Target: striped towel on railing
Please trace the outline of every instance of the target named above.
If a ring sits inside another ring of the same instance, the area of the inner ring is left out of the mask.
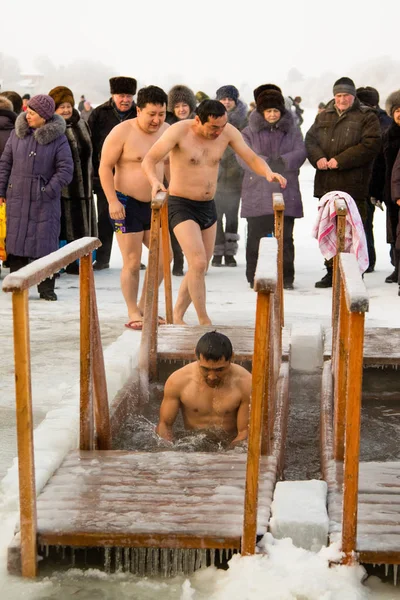
[[[360,271],[364,273],[369,264],[367,245],[363,224],[356,203],[350,195],[341,191],[333,191],[323,195],[319,201],[317,218],[312,230],[312,234],[318,241],[321,253],[328,260],[337,254],[336,214],[335,205],[335,198],[341,198],[346,202],[348,210],[346,218],[345,239],[345,252],[351,253],[355,254],[359,265]]]

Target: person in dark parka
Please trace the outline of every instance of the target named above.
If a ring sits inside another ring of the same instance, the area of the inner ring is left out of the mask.
[[[0,157],[1,157],[8,139],[15,126],[15,123],[17,116],[14,112],[12,102],[4,96],[0,95]]]
[[[395,234],[395,267],[397,270],[397,282],[399,286],[398,290],[398,294],[400,297],[400,226],[400,151],[399,151],[393,167],[391,179],[391,196],[393,204],[397,212],[398,219]]]
[[[54,114],[55,104],[53,99],[46,95],[38,95],[29,100],[27,111],[19,115],[15,123],[15,129],[10,135],[0,161],[0,203],[7,202],[7,226],[6,248],[11,273],[33,261],[58,249],[59,241],[61,206],[60,200],[62,188],[71,182],[73,174],[73,163],[71,153],[65,133],[66,126],[63,118]],[[41,298],[47,300],[58,300],[54,290],[54,278],[49,278],[39,284],[38,289]]]
[[[303,209],[299,183],[299,170],[306,158],[306,151],[301,131],[294,121],[291,113],[286,109],[283,95],[274,89],[268,89],[257,96],[257,109],[250,114],[248,127],[242,130],[243,138],[253,151],[266,161],[274,172],[278,172],[287,179],[287,187],[282,190],[276,185],[257,175],[238,157],[238,162],[244,169],[244,177],[242,187],[242,197],[241,216],[247,218],[248,226],[246,250],[246,277],[252,288],[257,263],[260,238],[274,234],[274,219],[272,197],[273,192],[282,192],[285,203],[284,224],[283,275],[285,289],[292,289],[295,275],[294,260],[295,255],[293,233],[295,219],[303,217]]]
[[[66,133],[74,164],[74,173],[73,178],[69,185],[62,189],[61,206],[62,211],[60,239],[70,242],[85,236],[97,236],[97,223],[92,191],[92,146],[89,126],[80,116],[78,112],[74,107],[75,101],[71,90],[64,86],[57,86],[49,92],[55,103],[57,113],[66,120]],[[78,261],[66,267],[66,272],[70,274],[79,274]]]
[[[400,148],[400,90],[396,90],[389,95],[386,101],[385,106],[387,114],[392,117],[392,122],[389,128],[384,132],[382,140],[382,149],[375,162],[371,182],[371,196],[377,201],[385,202],[386,210],[386,239],[388,244],[390,244],[390,256],[391,262],[394,268],[393,272],[385,278],[385,283],[397,283],[399,279],[400,247],[397,238],[397,232],[399,217],[399,209],[392,194],[392,173]]]
[[[135,78],[118,76],[109,79],[111,97],[108,101],[95,108],[91,114],[88,121],[92,137],[93,153],[93,189],[97,199],[97,213],[98,235],[102,245],[96,252],[96,260],[93,266],[94,270],[108,269],[111,254],[114,231],[113,225],[110,220],[108,202],[100,182],[99,171],[101,152],[105,139],[115,126],[129,119],[134,119],[137,115],[136,105],[132,97],[136,94],[137,83]]]

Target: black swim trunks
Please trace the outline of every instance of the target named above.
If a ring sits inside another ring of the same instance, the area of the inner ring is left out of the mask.
[[[176,196],[169,196],[168,198],[168,208],[169,224],[171,229],[174,229],[178,224],[187,220],[193,220],[198,224],[201,230],[209,229],[217,220],[217,214],[214,200],[200,201],[196,201]]]
[[[145,202],[139,201],[134,198],[117,191],[116,192],[118,199],[125,208],[125,218],[116,220],[110,218],[116,233],[135,233],[150,230],[151,222],[151,202]]]

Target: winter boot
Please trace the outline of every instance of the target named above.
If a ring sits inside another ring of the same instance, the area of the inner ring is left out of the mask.
[[[333,272],[332,267],[328,267],[327,270],[327,274],[319,281],[315,283],[315,287],[318,288],[328,288],[332,287],[333,282],[332,280]]]
[[[225,245],[223,244],[215,244],[214,250],[214,254],[211,265],[217,267],[222,267],[222,260],[224,253],[225,249]]]
[[[222,265],[222,255],[214,255],[212,261],[212,266],[217,267],[221,267]]]
[[[225,254],[224,259],[225,266],[236,267],[237,265],[237,263],[234,257],[235,256],[226,255]]]
[[[398,281],[398,271],[395,269],[389,276],[385,278],[385,282],[388,283],[397,283]]]
[[[234,257],[237,253],[238,249],[238,240],[241,238],[238,234],[226,232],[225,235],[224,261],[226,266],[234,267],[238,265]]]

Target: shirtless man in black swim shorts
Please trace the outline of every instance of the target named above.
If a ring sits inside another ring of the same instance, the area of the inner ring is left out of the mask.
[[[165,123],[167,96],[162,89],[155,86],[149,86],[139,90],[137,97],[137,117],[117,125],[106,138],[102,151],[99,173],[102,186],[108,200],[110,216],[113,223],[123,260],[121,275],[121,287],[128,310],[129,319],[127,325],[130,329],[141,330],[143,317],[145,284],[143,286],[140,301],[137,302],[139,283],[139,276],[142,248],[142,244],[149,245],[151,216],[151,186],[140,166],[144,157],[152,146],[170,126]],[[162,180],[164,176],[164,162],[157,164],[157,176]],[[161,253],[159,280],[162,281],[162,258]]]
[[[169,153],[171,175],[168,204],[170,223],[187,260],[188,270],[182,282],[174,310],[174,324],[184,324],[183,316],[192,300],[201,326],[211,324],[206,308],[205,274],[214,249],[217,216],[213,198],[216,190],[219,163],[228,144],[258,175],[265,176],[268,181],[277,181],[284,189],[287,180],[279,174],[273,173],[265,161],[252,151],[244,141],[239,131],[227,121],[226,109],[221,102],[214,100],[205,100],[197,107],[195,118],[182,121],[173,125],[164,133],[147,154],[141,165],[152,187],[152,198],[159,190],[166,191],[157,170],[159,164]]]

